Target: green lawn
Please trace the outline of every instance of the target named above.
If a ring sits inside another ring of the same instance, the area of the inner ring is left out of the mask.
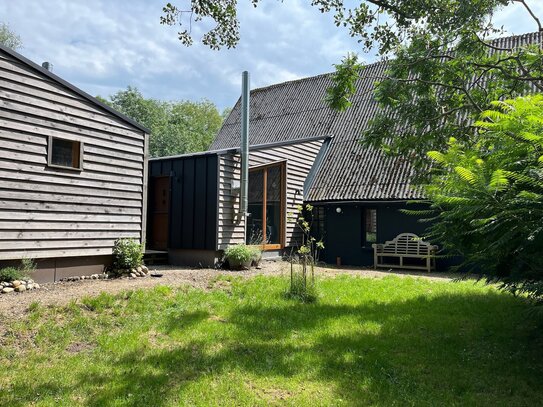
[[[103,295],[64,307],[45,308],[34,306],[27,317],[0,327],[0,405],[11,406],[31,405],[150,406],[189,405],[323,405],[418,405],[537,406],[543,403],[543,334],[525,301],[474,282],[437,282],[407,278],[364,279],[346,276],[319,281],[320,297],[316,304],[301,304],[283,297],[287,281],[276,277],[259,277],[249,280],[218,279],[208,292],[185,287],[176,290],[164,287],[116,296]]]

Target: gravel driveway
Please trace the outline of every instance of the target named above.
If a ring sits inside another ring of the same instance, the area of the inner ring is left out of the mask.
[[[33,302],[43,305],[63,305],[86,296],[95,296],[102,292],[117,293],[123,291],[162,285],[173,286],[188,285],[199,288],[207,289],[211,280],[221,274],[226,274],[249,278],[256,275],[278,275],[289,272],[289,264],[281,261],[273,262],[263,262],[261,270],[235,271],[209,269],[177,268],[165,266],[150,267],[151,273],[159,272],[164,275],[160,278],[147,277],[132,279],[93,280],[85,280],[74,282],[63,282],[42,284],[40,289],[26,292],[5,294],[0,295],[0,318],[22,316]],[[323,268],[319,267],[315,270],[319,276],[332,277],[342,274],[356,275],[363,277],[380,278],[390,275],[396,275],[402,277],[418,277],[435,280],[450,280],[459,276],[443,273],[374,271],[367,269],[342,267],[342,268],[329,267]]]

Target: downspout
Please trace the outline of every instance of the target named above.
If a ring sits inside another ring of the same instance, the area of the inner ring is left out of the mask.
[[[241,219],[243,220],[244,228],[244,235],[245,237],[247,232],[248,200],[248,185],[249,153],[249,115],[250,81],[248,72],[244,71],[242,74],[242,85],[241,108],[241,186],[240,209]]]

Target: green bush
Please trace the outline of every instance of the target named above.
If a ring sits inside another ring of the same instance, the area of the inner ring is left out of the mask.
[[[6,267],[1,269],[0,270],[0,281],[9,282],[11,282],[15,280],[18,280],[24,277],[24,274],[18,268],[14,267]]]
[[[126,269],[135,268],[142,265],[142,261],[144,252],[144,245],[133,239],[117,239],[114,245],[113,251],[114,261],[114,266],[117,268]]]
[[[21,265],[19,269],[23,275],[27,276],[35,272],[36,270],[36,265],[35,261],[29,258],[25,257],[21,260]]]
[[[253,259],[255,254],[255,250],[251,247],[244,244],[238,244],[240,245],[229,246],[225,251],[224,255],[227,260],[232,260],[236,262],[243,263],[247,262]]]

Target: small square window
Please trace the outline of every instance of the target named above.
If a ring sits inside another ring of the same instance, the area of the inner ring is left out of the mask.
[[[364,244],[367,246],[372,243],[377,243],[377,209],[364,208]]]
[[[49,144],[48,165],[50,166],[81,170],[82,168],[82,143],[76,141],[63,139],[54,137],[50,137]]]

